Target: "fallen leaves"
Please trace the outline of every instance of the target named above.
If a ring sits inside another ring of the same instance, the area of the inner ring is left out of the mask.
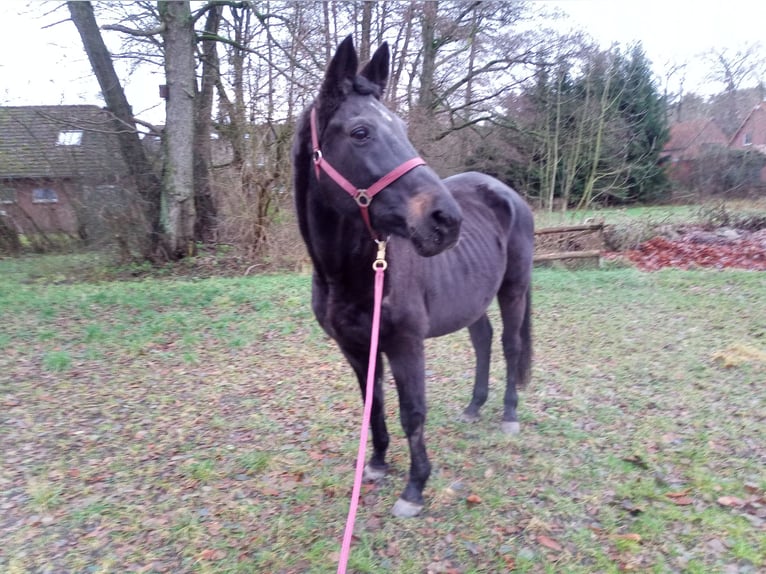
[[[687,269],[700,267],[723,268],[740,268],[754,270],[766,270],[766,230],[751,233],[741,232],[736,238],[718,237],[713,234],[696,229],[688,229],[677,239],[673,240],[662,237],[656,237],[642,244],[635,250],[626,251],[624,255],[639,268],[646,271],[653,271],[668,267]]]

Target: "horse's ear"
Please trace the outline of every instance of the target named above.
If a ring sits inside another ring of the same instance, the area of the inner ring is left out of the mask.
[[[359,63],[357,54],[353,44],[353,40],[350,34],[340,44],[327,69],[320,93],[323,100],[328,101],[345,95],[350,90],[357,73]]]
[[[387,42],[384,42],[376,51],[369,62],[365,66],[359,74],[381,87],[381,91],[385,90],[389,74],[390,54]]]

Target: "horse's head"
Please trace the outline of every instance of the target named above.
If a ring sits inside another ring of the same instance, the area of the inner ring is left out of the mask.
[[[359,73],[357,54],[349,35],[340,45],[328,68],[315,106],[316,120],[316,145],[321,151],[322,160],[349,182],[352,190],[345,190],[327,169],[317,170],[323,200],[332,205],[338,212],[360,218],[358,205],[352,197],[353,190],[377,189],[376,182],[387,182],[393,171],[394,179],[376,194],[367,207],[372,228],[380,235],[396,235],[409,239],[419,254],[425,256],[435,255],[454,245],[458,239],[462,217],[459,206],[433,170],[424,164],[409,168],[403,175],[394,170],[419,156],[408,139],[404,122],[381,103],[380,98],[387,82],[389,71],[389,50],[385,42],[375,53],[368,64]]]

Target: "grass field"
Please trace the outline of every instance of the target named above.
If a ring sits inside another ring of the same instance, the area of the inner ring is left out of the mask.
[[[361,407],[356,384],[337,350],[315,324],[309,306],[309,278],[304,275],[266,275],[242,278],[78,283],[86,259],[48,257],[0,261],[0,571],[9,573],[130,572],[269,573],[334,572],[350,493]],[[469,397],[473,366],[466,332],[428,343],[428,386],[431,399],[427,435],[433,470],[423,516],[412,520],[393,519],[388,512],[403,486],[409,455],[399,429],[394,388],[387,382],[392,472],[381,484],[365,486],[349,571],[406,573],[533,572],[762,572],[766,564],[766,274],[728,271],[642,273],[629,269],[576,271],[536,270],[534,296],[535,362],[532,385],[521,396],[522,435],[510,438],[500,433],[502,362],[493,361],[493,391],[481,421],[472,425],[457,420]]]

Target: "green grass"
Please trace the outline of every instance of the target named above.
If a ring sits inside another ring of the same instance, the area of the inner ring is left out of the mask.
[[[0,540],[0,572],[333,572],[348,507],[361,406],[356,383],[339,352],[317,327],[310,309],[308,276],[287,274],[224,279],[73,283],[70,272],[88,263],[80,259],[47,257],[0,261]],[[503,368],[496,345],[490,398],[480,422],[470,425],[457,420],[471,393],[473,364],[466,332],[427,342],[429,404],[428,446],[434,468],[422,518],[397,520],[388,514],[405,481],[409,455],[398,424],[395,390],[389,380],[387,409],[392,437],[389,478],[364,490],[350,564],[354,572],[574,572],[718,572],[733,568],[754,572],[766,567],[766,544],[756,506],[764,503],[766,448],[763,441],[766,365],[753,359],[728,368],[718,359],[742,345],[766,351],[766,277],[762,273],[713,271],[641,273],[631,269],[577,271],[536,270],[534,288],[535,362],[532,385],[521,396],[522,435],[510,438],[499,433]],[[719,504],[723,496],[738,497],[744,505]],[[481,498],[479,505],[466,503],[471,493]]]
[[[634,206],[619,208],[596,208],[581,210],[571,210],[564,212],[557,212],[535,211],[536,227],[552,227],[560,225],[572,225],[591,220],[600,221],[610,225],[623,224],[638,221],[650,221],[654,223],[683,223],[696,220],[700,213],[700,207],[692,205],[662,205],[658,206]]]

